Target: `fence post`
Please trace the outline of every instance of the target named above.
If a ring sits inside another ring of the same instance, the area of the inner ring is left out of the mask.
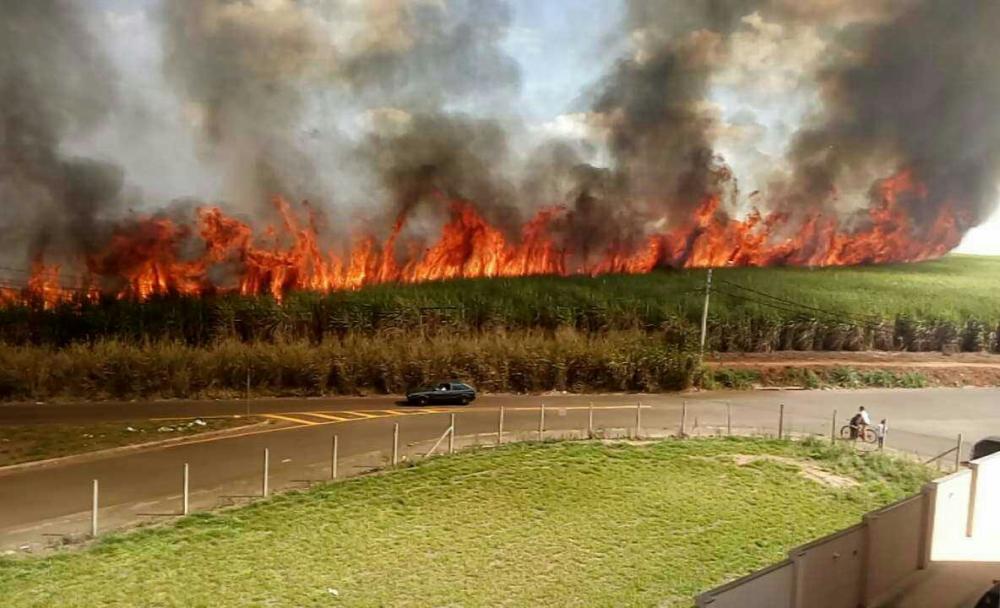
[[[503,437],[504,415],[505,413],[504,406],[500,406],[499,411],[498,419],[497,442],[498,445],[502,445],[503,441]]]
[[[189,464],[185,463],[183,467],[183,481],[182,504],[182,515],[189,515]]]
[[[727,436],[732,436],[732,415],[731,404],[728,400],[726,403],[727,421]]]
[[[635,434],[637,440],[641,437],[641,401],[638,401],[636,406],[635,423],[636,429]]]
[[[592,439],[594,436],[593,418],[594,408],[592,400],[588,407],[588,425],[587,429],[588,437]]]
[[[331,464],[331,479],[337,479],[338,473],[338,459],[339,437],[335,434],[332,441]]]
[[[784,435],[784,417],[785,405],[782,403],[779,408],[778,438],[779,439],[783,439]]]
[[[393,435],[392,458],[392,465],[395,466],[398,464],[398,451],[399,429],[399,423],[394,423]]]
[[[265,447],[263,455],[263,463],[262,486],[262,496],[267,497],[269,493],[269,449]]]
[[[451,414],[450,417],[449,447],[449,454],[453,454],[455,446],[455,414]]]
[[[98,534],[98,519],[99,497],[99,483],[97,479],[94,479],[92,483],[92,504],[91,527],[91,537],[96,538]]]
[[[679,436],[682,438],[686,436],[686,425],[687,407],[687,403],[685,399],[682,403],[682,409],[680,427],[680,431]]]
[[[831,442],[832,444],[836,442],[837,420],[838,414],[838,410],[834,409],[832,417],[831,432]]]
[[[963,447],[963,436],[960,432],[958,435],[955,459],[955,470],[956,472],[960,470]]]
[[[538,432],[538,440],[542,441],[544,437],[545,410],[545,406],[543,402],[540,406],[540,412]]]

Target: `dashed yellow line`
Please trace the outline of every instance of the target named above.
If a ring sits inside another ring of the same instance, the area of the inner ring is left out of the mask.
[[[265,414],[264,416],[268,418],[281,420],[296,423],[301,425],[312,426],[320,424],[320,423],[313,421],[283,415],[273,414]]]

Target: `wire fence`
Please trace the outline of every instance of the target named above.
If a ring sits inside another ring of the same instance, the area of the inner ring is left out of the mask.
[[[379,471],[472,446],[494,446],[513,442],[585,439],[639,439],[725,437],[815,438],[839,443],[850,413],[833,410],[824,418],[811,409],[783,405],[700,399],[650,407],[639,398],[631,402],[601,402],[589,405],[534,405],[457,409],[400,407],[386,410],[355,411],[356,417],[326,413],[297,413],[293,418],[331,421],[284,427],[246,436],[244,441],[186,442],[161,451],[156,459],[139,460],[141,453],[127,457],[147,468],[148,479],[127,481],[105,474],[95,479],[85,477],[86,466],[77,472],[79,477],[64,483],[79,484],[79,505],[75,513],[46,518],[44,524],[27,527],[41,532],[49,545],[73,542],[140,523],[167,520],[197,511],[244,504],[282,492]],[[885,449],[922,462],[930,461],[944,471],[955,470],[961,458],[961,439],[890,430],[886,438]],[[289,430],[297,433],[295,441],[278,441],[270,431]],[[880,448],[875,444],[846,440],[859,450],[872,451]],[[13,488],[0,493],[12,498],[24,495]],[[212,460],[225,453],[225,464]],[[0,478],[0,491],[11,478]],[[0,526],[8,528],[0,514]]]

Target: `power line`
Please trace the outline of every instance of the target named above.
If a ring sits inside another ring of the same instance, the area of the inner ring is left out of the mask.
[[[773,295],[768,293],[722,279],[717,279],[717,281],[732,287],[774,300],[783,304],[819,313],[843,321],[847,321],[869,325],[877,324],[879,321],[872,317],[865,318],[852,315],[845,313],[840,313],[809,305]]]

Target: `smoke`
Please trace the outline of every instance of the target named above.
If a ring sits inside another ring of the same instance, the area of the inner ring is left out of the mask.
[[[1000,73],[994,64],[1000,50],[1000,4],[973,0],[946,2],[924,0],[908,5],[890,20],[845,33],[842,39],[845,52],[819,73],[824,108],[796,136],[788,152],[794,172],[788,193],[790,206],[800,207],[829,201],[844,183],[872,184],[872,178],[887,177],[887,171],[910,170],[927,189],[926,196],[912,196],[905,201],[912,216],[923,222],[933,220],[945,203],[964,213],[966,223],[976,224],[986,219],[994,209],[1000,172],[1000,123],[994,114],[1000,105]]]
[[[67,156],[62,149],[63,140],[84,133],[108,118],[114,106],[116,75],[78,12],[79,3],[61,0],[34,0],[30,2],[5,2],[0,5],[0,116],[0,228],[4,236],[1,254],[9,264],[22,265],[26,251],[30,257],[38,256],[50,244],[58,244],[62,251],[88,252],[102,240],[102,219],[114,215],[119,206],[123,176],[119,167],[103,161]]]
[[[222,175],[229,204],[255,214],[252,223],[267,224],[270,196],[312,200],[333,213],[332,230],[346,233],[351,208],[388,227],[402,213],[416,233],[436,234],[447,200],[466,199],[511,235],[538,206],[563,205],[567,210],[554,228],[560,245],[585,260],[610,250],[635,250],[650,236],[687,224],[708,196],[722,199],[721,212],[735,216],[747,205],[732,168],[751,169],[738,177],[763,189],[751,202],[793,218],[785,230],[817,211],[845,216],[874,205],[880,181],[905,169],[928,191],[910,193],[901,202],[919,226],[931,224],[946,205],[957,210],[966,228],[985,219],[993,209],[1000,170],[1000,123],[990,115],[1000,104],[1000,72],[992,66],[1000,48],[1000,7],[983,0],[626,0],[616,41],[629,50],[577,98],[574,119],[589,138],[543,137],[521,118],[522,71],[505,46],[516,24],[510,2],[482,0],[163,0],[151,14],[164,49],[161,71],[199,145],[194,151],[150,150],[150,155],[192,153]],[[66,143],[116,119],[119,74],[87,27],[78,1],[39,0],[0,4],[0,136],[0,225],[10,252],[91,252],[108,239],[107,221],[122,216],[124,171],[104,160],[73,158]],[[765,114],[788,110],[787,124],[727,104],[743,93]],[[757,140],[781,141],[782,149],[763,154]]]
[[[162,5],[165,75],[186,102],[203,142],[202,154],[225,171],[230,195],[238,205],[267,203],[268,197],[284,191],[304,195],[314,186],[315,168],[302,152],[300,126],[305,100],[303,89],[314,70],[322,64],[315,16],[296,0],[253,1],[213,0],[172,0]]]

